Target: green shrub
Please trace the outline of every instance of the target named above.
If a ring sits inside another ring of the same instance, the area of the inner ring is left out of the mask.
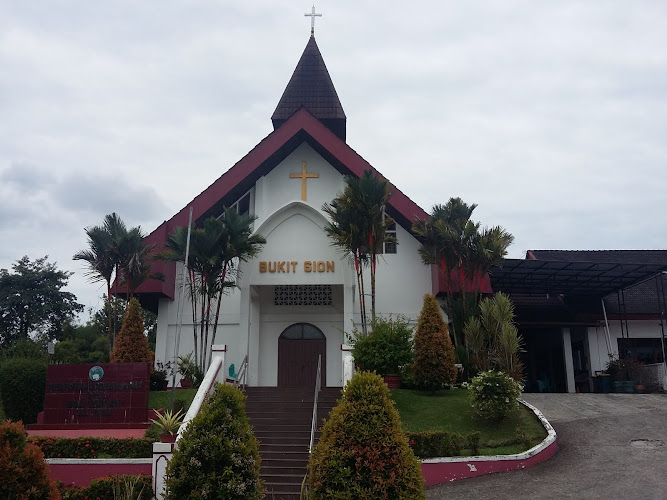
[[[420,463],[415,457],[401,428],[401,421],[387,387],[380,376],[367,372],[358,372],[346,386],[339,404],[333,409],[323,428],[321,437],[310,459],[308,485],[313,499],[387,498],[406,499],[425,499]]]
[[[497,371],[483,372],[473,379],[470,388],[470,397],[471,405],[478,415],[487,420],[501,420],[517,411],[520,408],[517,399],[521,394],[522,386],[507,374]]]
[[[435,391],[448,384],[452,384],[456,381],[457,373],[454,348],[449,335],[446,323],[443,318],[436,297],[426,293],[420,314],[414,340],[415,360],[413,367],[414,380],[418,387],[426,390]]]
[[[147,458],[152,456],[152,444],[154,440],[147,438],[126,438],[122,439],[112,438],[83,437],[79,438],[60,438],[35,436],[27,438],[29,442],[39,447],[47,458]]]
[[[412,328],[403,316],[393,319],[376,318],[373,323],[371,332],[366,336],[361,332],[355,331],[352,338],[353,348],[352,352],[356,365],[363,371],[375,371],[380,375],[400,374],[402,367],[411,365],[413,360],[412,343]]]
[[[0,499],[20,499],[53,500],[60,498],[55,483],[51,480],[48,466],[41,451],[35,446],[26,442],[27,434],[22,424],[6,420],[0,424]]]
[[[522,349],[523,341],[514,323],[514,307],[508,296],[498,292],[491,298],[483,299],[479,305],[479,316],[470,318],[466,321],[465,328],[466,343],[470,353],[470,360],[474,367],[478,371],[498,370],[508,374],[519,383],[523,378],[523,366],[518,355]]]
[[[36,422],[38,413],[43,410],[46,384],[46,375],[47,365],[45,359],[31,358],[9,358],[2,361],[0,365],[0,392],[5,413],[7,418],[17,421],[21,421],[25,424],[31,424]]]
[[[61,486],[60,491],[63,500],[86,500],[90,499],[127,500],[149,500],[153,498],[152,481],[151,476],[143,475],[118,475],[97,479],[93,479],[87,487],[75,487]]]
[[[148,362],[153,364],[155,355],[150,349],[147,338],[144,334],[144,322],[140,305],[137,299],[133,298],[130,302],[125,313],[120,331],[116,337],[113,349],[110,354],[110,363]]]
[[[198,415],[192,419],[183,432],[166,471],[166,499],[202,498],[219,499],[262,499],[264,493],[262,483],[259,477],[260,461],[257,442],[245,412],[245,397],[240,390],[229,385],[217,384],[214,393],[207,399]],[[197,492],[197,496],[193,497],[193,492]]]
[[[426,458],[456,456],[460,456],[465,452],[473,455],[478,453],[481,437],[480,432],[474,432],[464,436],[457,433],[438,430],[439,431],[406,432],[409,443],[416,456],[420,458]]]

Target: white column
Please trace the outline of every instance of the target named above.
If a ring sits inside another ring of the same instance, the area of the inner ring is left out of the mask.
[[[343,344],[341,345],[342,361],[342,376],[343,388],[352,377],[353,377],[354,373],[354,362],[352,354],[352,347],[348,345]]]
[[[168,443],[155,442],[153,445],[153,460],[152,467],[153,487],[155,494],[155,498],[158,500],[162,500],[165,495],[165,480],[167,463],[172,458],[174,444]]]
[[[570,328],[562,328],[563,345],[565,362],[567,385],[567,393],[575,393],[576,391],[575,385],[573,361],[571,339],[570,332]]]

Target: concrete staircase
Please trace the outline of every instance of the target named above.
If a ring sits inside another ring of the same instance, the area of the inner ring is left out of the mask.
[[[266,498],[278,500],[287,500],[298,499],[302,482],[304,478],[309,457],[309,448],[314,394],[314,387],[247,387],[245,392],[247,397],[246,411],[260,445],[260,454],[262,459],[261,476],[265,483]],[[318,399],[318,430],[315,435],[315,443],[319,438],[319,429],[323,420],[335,405],[341,394],[341,388],[327,387],[320,392]]]

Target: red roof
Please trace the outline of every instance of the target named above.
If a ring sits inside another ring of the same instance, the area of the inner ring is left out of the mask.
[[[472,280],[465,276],[465,272],[458,269],[452,269],[449,274],[449,279],[446,279],[445,275],[438,269],[438,291],[442,293],[456,292],[460,292],[461,288],[460,283],[463,277],[465,290],[467,293],[480,292],[486,294],[493,293],[488,273],[481,276],[478,272]]]
[[[289,118],[277,129],[266,137],[245,156],[176,214],[147,236],[146,242],[155,245],[156,251],[161,250],[168,235],[172,233],[177,226],[186,226],[188,222],[189,208],[193,207],[193,221],[209,215],[219,208],[218,214],[222,212],[221,203],[225,197],[240,196],[260,177],[266,174],[292,151],[305,141],[343,174],[361,177],[364,171],[371,169],[378,177],[384,177],[342,140],[309,112],[302,107]],[[416,218],[427,218],[428,214],[396,187],[390,184],[391,194],[388,211],[397,222],[408,230]],[[137,289],[136,294],[160,294],[165,297],[174,298],[175,286],[175,263],[156,262],[153,267],[153,272],[161,272],[166,277],[164,281],[148,280]],[[237,199],[233,198],[224,202],[228,205]]]

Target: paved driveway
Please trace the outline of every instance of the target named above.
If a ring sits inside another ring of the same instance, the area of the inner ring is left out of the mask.
[[[591,394],[525,394],[524,399],[541,410],[557,431],[559,450],[554,457],[537,466],[519,471],[500,473],[434,486],[427,489],[427,499],[499,499],[503,498],[522,499],[526,498],[565,499],[667,499],[667,395]]]

